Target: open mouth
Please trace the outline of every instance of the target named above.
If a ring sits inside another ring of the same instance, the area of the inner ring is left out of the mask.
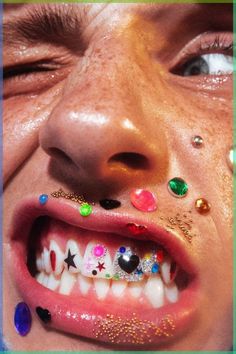
[[[24,202],[17,208],[11,237],[12,251],[16,260],[13,267],[17,284],[24,298],[34,309],[39,306],[50,311],[52,320],[48,325],[66,332],[105,342],[128,346],[156,345],[179,336],[186,330],[196,310],[197,278],[189,258],[178,240],[166,230],[142,223],[128,217],[124,217],[106,212],[101,215],[97,209],[87,218],[81,217],[74,205],[49,199],[47,206],[39,206],[35,198]]]

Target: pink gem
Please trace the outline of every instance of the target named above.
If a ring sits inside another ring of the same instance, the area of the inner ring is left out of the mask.
[[[131,202],[135,208],[136,207],[139,210],[146,212],[151,212],[156,210],[157,209],[156,200],[153,194],[153,193],[150,192],[146,190],[140,189],[135,189],[130,193]]]
[[[105,248],[101,245],[98,245],[94,247],[93,250],[93,254],[95,257],[99,257],[103,256],[105,252]]]

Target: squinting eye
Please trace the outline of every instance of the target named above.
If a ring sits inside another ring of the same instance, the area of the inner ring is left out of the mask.
[[[182,74],[183,76],[206,75],[216,75],[231,74],[233,71],[233,57],[231,56],[218,53],[213,53],[211,54],[206,54],[196,57],[184,65]]]

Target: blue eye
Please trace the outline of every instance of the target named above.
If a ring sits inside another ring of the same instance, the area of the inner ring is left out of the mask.
[[[185,76],[208,75],[215,75],[232,74],[233,70],[233,57],[229,55],[226,55],[218,53],[214,53],[210,54],[206,54],[196,57],[184,65],[182,75]]]

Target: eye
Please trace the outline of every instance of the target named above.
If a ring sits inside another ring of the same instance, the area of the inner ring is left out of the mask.
[[[186,63],[183,68],[183,76],[204,75],[215,75],[232,74],[233,70],[233,57],[231,56],[218,53],[214,54],[206,54],[195,58]]]

